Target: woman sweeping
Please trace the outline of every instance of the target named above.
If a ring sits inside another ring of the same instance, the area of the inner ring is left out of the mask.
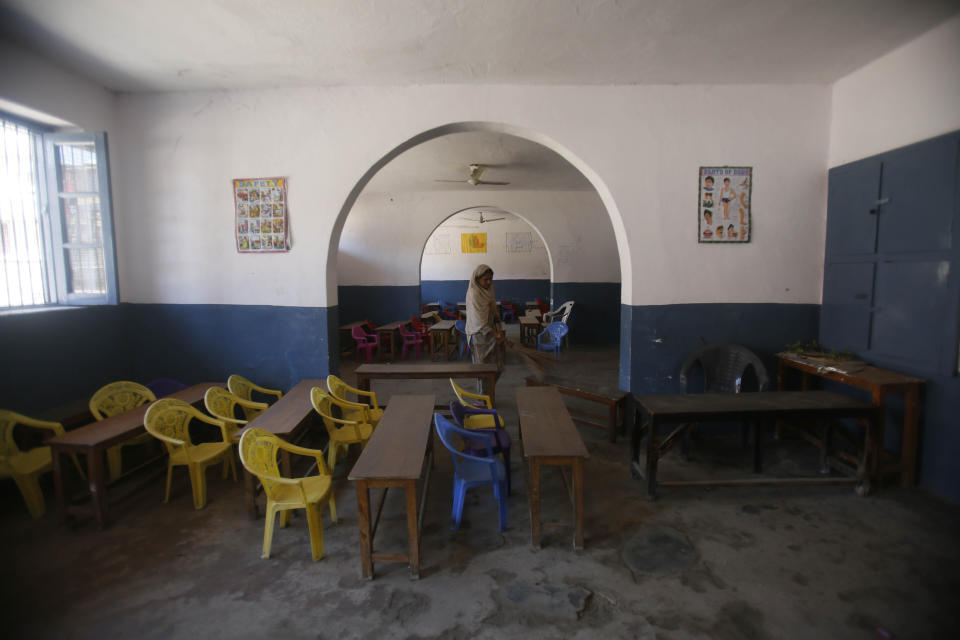
[[[497,379],[503,371],[505,355],[505,336],[497,307],[493,284],[493,269],[482,263],[474,270],[466,296],[466,323],[465,328],[471,352],[472,362],[476,364],[495,364],[498,370]]]

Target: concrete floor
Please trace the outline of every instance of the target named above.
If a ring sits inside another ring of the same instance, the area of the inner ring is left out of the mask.
[[[450,531],[451,464],[440,446],[422,533],[423,578],[415,582],[401,564],[378,564],[373,582],[361,580],[354,488],[345,478],[351,461],[338,465],[336,487],[339,524],[332,524],[324,513],[326,558],[311,563],[306,520],[298,515],[288,529],[276,529],[271,559],[259,559],[264,522],[247,520],[240,486],[209,472],[209,505],[199,513],[192,509],[186,473],[177,473],[170,504],[161,504],[162,479],[112,507],[113,525],[102,533],[90,522],[71,528],[59,527],[52,511],[39,521],[30,520],[12,482],[1,483],[0,541],[8,552],[2,579],[3,636],[11,638],[561,638],[942,638],[960,635],[960,507],[939,501],[922,491],[885,488],[864,499],[855,497],[851,485],[706,488],[666,488],[656,503],[647,503],[628,470],[628,438],[611,445],[601,430],[580,427],[591,454],[586,467],[585,551],[573,552],[571,527],[547,528],[540,551],[529,546],[529,523],[520,455],[514,455],[508,531],[498,534],[494,499],[489,491],[471,490],[461,531]],[[616,384],[618,350],[572,346],[555,373]],[[406,543],[402,494],[388,496],[375,546],[380,550],[404,550]],[[816,457],[795,442],[779,442],[772,453],[771,473],[816,471]],[[512,360],[498,386],[498,403],[517,441],[515,388],[529,371]],[[570,512],[557,473],[544,475],[544,520],[569,523]],[[698,445],[703,462],[681,463],[672,452],[663,463],[662,476],[716,472],[709,437]],[[382,399],[401,392],[433,392],[449,400],[447,385],[421,381],[375,386]],[[748,464],[736,454],[725,472],[741,472]],[[354,363],[347,361],[343,370],[348,379]]]

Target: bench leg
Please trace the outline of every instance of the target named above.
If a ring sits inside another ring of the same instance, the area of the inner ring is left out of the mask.
[[[583,499],[584,489],[583,485],[584,481],[584,464],[582,458],[578,458],[573,461],[573,479],[575,530],[574,545],[575,551],[584,549],[583,532],[583,512],[584,506]]]
[[[372,542],[370,512],[369,488],[366,482],[359,479],[356,484],[358,507],[358,522],[361,552],[361,560],[362,578],[373,579]]]
[[[530,466],[529,495],[529,501],[531,532],[531,545],[535,548],[540,548],[541,538],[540,501],[541,494],[540,479],[540,461],[535,457],[531,457],[529,462]]]
[[[420,552],[418,518],[416,481],[410,481],[405,484],[407,519],[408,538],[409,554],[409,565],[412,578],[420,579]]]

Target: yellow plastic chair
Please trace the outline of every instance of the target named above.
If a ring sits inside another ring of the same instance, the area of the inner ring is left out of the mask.
[[[52,459],[50,446],[39,446],[22,452],[14,440],[14,427],[21,426],[52,431],[54,436],[65,434],[61,423],[37,420],[8,410],[0,410],[0,476],[13,478],[23,497],[31,516],[36,519],[42,517],[46,510],[44,497],[39,484],[40,475],[52,470]],[[75,455],[70,455],[82,478],[85,476]]]
[[[451,378],[449,381],[458,400],[464,407],[493,409],[490,397],[486,395],[469,392],[461,387]],[[464,418],[464,428],[471,429],[493,429],[497,427],[495,416],[488,414],[480,414],[478,415],[469,415]],[[475,401],[480,401],[482,405],[476,403]]]
[[[312,387],[311,392],[311,401],[314,408],[321,417],[328,433],[329,439],[327,464],[332,474],[335,469],[336,461],[340,451],[347,452],[351,444],[359,444],[364,448],[374,429],[369,417],[369,409],[362,405],[359,410],[354,403],[343,403],[318,387]],[[345,415],[350,411],[360,415],[362,419],[341,419],[334,417],[332,409],[333,405],[340,406]]]
[[[253,402],[253,391],[268,395],[276,396],[277,400],[281,398],[283,394],[282,390],[269,389],[255,384],[249,380],[237,374],[229,375],[227,383],[228,390],[233,394],[247,401]],[[243,411],[248,421],[253,419],[263,411],[263,408],[253,408],[244,406]]]
[[[130,410],[147,403],[156,401],[156,397],[152,391],[146,387],[135,382],[127,381],[119,381],[105,385],[93,394],[88,404],[90,412],[98,421]],[[122,474],[122,448],[127,446],[145,444],[152,445],[155,441],[147,433],[130,439],[107,449],[107,457],[110,479],[114,480]]]
[[[223,462],[223,478],[227,477],[228,470],[232,470],[234,481],[238,480],[232,450],[232,443],[227,425],[224,421],[209,417],[186,402],[170,398],[163,398],[150,406],[145,417],[145,426],[149,434],[166,444],[169,456],[166,489],[164,503],[168,502],[170,494],[173,466],[187,466],[190,477],[195,510],[203,509],[207,500],[207,495],[205,471],[207,467],[220,462]],[[219,442],[211,442],[195,444],[191,440],[189,427],[193,419],[219,428],[223,439]]]
[[[249,419],[241,419],[236,417],[236,407],[240,406],[243,410],[250,409],[260,413],[269,406],[265,403],[255,402],[246,400],[220,387],[212,387],[204,394],[204,401],[206,409],[212,416],[225,422],[231,439],[235,439],[240,428],[248,423]]]
[[[322,451],[295,446],[262,429],[252,428],[246,430],[240,440],[240,453],[241,461],[247,471],[257,476],[264,488],[267,502],[262,558],[269,558],[276,515],[280,511],[281,528],[289,525],[291,510],[302,508],[306,510],[313,560],[317,561],[323,557],[323,529],[321,512],[324,504],[328,504],[332,522],[337,522],[335,501],[332,489],[332,477],[324,462]],[[298,455],[314,457],[319,474],[302,478],[284,478],[280,473],[277,460],[280,449]]]
[[[350,420],[367,422],[376,427],[383,415],[383,409],[379,407],[375,392],[362,390],[348,385],[340,378],[332,374],[327,376],[327,385],[329,393],[340,402],[345,411],[344,417]],[[357,397],[356,402],[348,397],[349,392]],[[361,398],[369,398],[369,403],[361,402]]]

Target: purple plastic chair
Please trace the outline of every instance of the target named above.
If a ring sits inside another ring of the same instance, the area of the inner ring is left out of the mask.
[[[366,358],[367,362],[372,362],[372,352],[378,345],[378,340],[376,335],[367,334],[362,327],[356,326],[351,329],[351,334],[355,341],[358,353],[362,350],[366,351]]]
[[[406,328],[406,324],[400,324],[398,327],[399,332],[403,341],[402,344],[401,358],[405,359],[409,348],[412,346],[415,348],[415,355],[416,359],[419,359],[421,346],[423,345],[423,338],[420,334],[413,332]]]
[[[153,392],[157,399],[164,397],[181,390],[187,388],[187,385],[175,379],[155,379],[144,385]]]
[[[458,342],[460,343],[459,352],[459,359],[463,359],[465,354],[469,357],[470,353],[469,339],[465,331],[465,321],[461,320],[457,320],[455,323],[455,327],[458,337]]]
[[[511,495],[510,457],[511,437],[503,426],[498,412],[494,409],[468,407],[455,400],[450,403],[450,411],[455,423],[458,427],[464,428],[464,418],[469,415],[486,414],[493,415],[497,427],[493,429],[471,429],[471,433],[484,434],[483,438],[467,439],[465,443],[465,453],[476,456],[485,456],[489,447],[493,455],[502,454],[506,473],[506,482],[507,494]]]

